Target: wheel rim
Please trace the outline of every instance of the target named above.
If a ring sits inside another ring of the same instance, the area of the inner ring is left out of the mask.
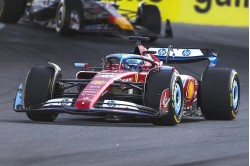
[[[177,83],[175,84],[174,95],[174,104],[175,112],[178,116],[181,111],[182,101],[182,97],[180,85]]]
[[[2,0],[0,0],[0,17],[2,15],[4,7],[4,1]]]
[[[232,90],[232,97],[233,107],[236,112],[238,110],[236,109],[238,105],[239,97],[239,89],[238,82],[235,80],[234,79]]]
[[[64,21],[65,15],[65,10],[63,6],[60,6],[57,14],[57,20],[56,18],[57,24],[57,28],[59,28],[59,30],[62,26]]]

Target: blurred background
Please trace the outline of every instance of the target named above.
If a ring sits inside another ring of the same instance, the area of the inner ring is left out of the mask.
[[[173,22],[180,23],[194,24],[211,25],[230,26],[237,27],[248,27],[249,19],[248,9],[249,5],[249,0],[190,0],[144,0],[146,1],[138,0],[118,0],[118,2],[122,7],[126,7],[128,9],[136,10],[139,2],[144,2],[158,6],[161,12],[162,19],[164,20],[169,19]]]

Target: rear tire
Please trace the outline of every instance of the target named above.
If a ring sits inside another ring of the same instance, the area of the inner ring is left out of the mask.
[[[166,89],[169,89],[169,95],[170,99],[168,103],[168,113],[162,112],[160,112],[161,116],[157,117],[151,119],[153,124],[155,125],[168,126],[172,126],[176,125],[180,123],[183,111],[183,102],[184,104],[183,95],[183,88],[181,78],[176,74],[172,71],[156,71],[154,72],[147,77],[149,77],[147,81],[146,86],[145,102],[147,107],[158,109],[160,108],[160,104],[161,96],[162,92]]]
[[[29,73],[26,80],[24,92],[24,103],[26,110],[31,110],[31,111],[26,112],[27,115],[30,120],[37,121],[41,121],[50,122],[54,121],[57,117],[59,113],[42,113],[32,112],[32,106],[33,107],[40,105],[48,100],[52,99],[55,95],[53,91],[50,91],[55,88],[53,87],[52,82],[54,74],[54,70],[52,67],[36,66],[38,67],[33,67]]]
[[[83,17],[83,6],[81,0],[61,0],[57,8],[56,17],[56,30],[59,34],[67,36],[72,36],[76,33],[75,32],[80,30],[82,25]]]
[[[240,93],[240,89],[239,78],[237,73],[235,70],[227,68],[212,68],[214,69],[209,69],[204,72],[202,77],[201,88],[201,111],[205,118],[205,119],[210,120],[233,120],[236,116],[238,112],[239,108]]]
[[[161,31],[161,17],[160,12],[157,6],[153,5],[143,5],[138,9],[137,13],[136,24],[140,25],[152,32],[156,34],[157,35],[159,35]],[[150,39],[150,41],[155,41],[159,38],[158,37],[149,35]]]
[[[17,23],[20,19],[23,14],[24,14],[26,6],[26,0],[0,0],[0,22],[9,23]]]

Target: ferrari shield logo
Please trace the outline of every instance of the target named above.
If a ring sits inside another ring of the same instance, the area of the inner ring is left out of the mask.
[[[138,82],[138,74],[139,73],[135,74],[135,82]]]

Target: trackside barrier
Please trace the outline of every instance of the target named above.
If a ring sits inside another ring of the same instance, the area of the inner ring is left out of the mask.
[[[163,20],[169,19],[173,22],[189,23],[194,24],[218,25],[226,26],[230,26],[247,27],[249,24],[249,17],[248,13],[249,9],[249,0],[117,0],[117,2],[121,7],[126,9],[137,10],[138,4],[142,2],[145,2],[149,4],[153,4],[158,6],[161,12]]]

